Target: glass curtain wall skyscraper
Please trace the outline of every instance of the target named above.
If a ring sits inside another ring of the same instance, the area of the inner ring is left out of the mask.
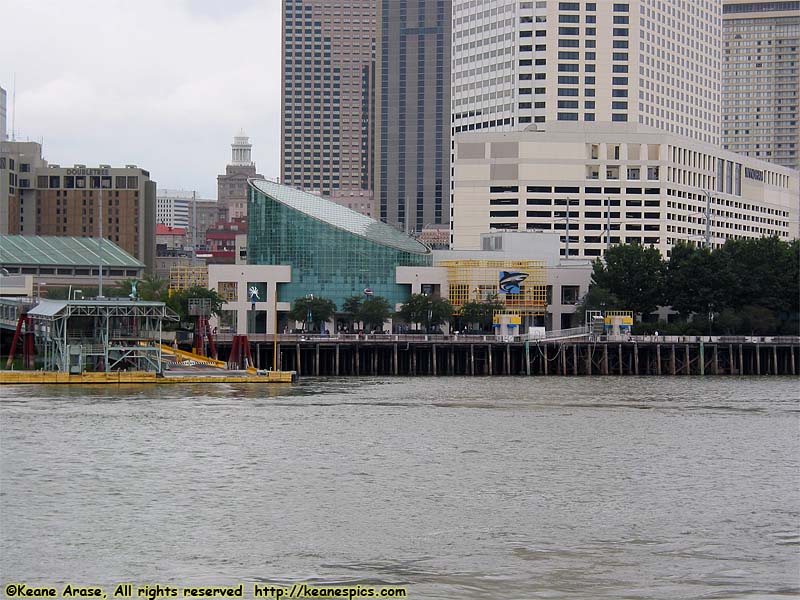
[[[375,195],[381,221],[406,231],[420,231],[427,226],[449,223],[448,200],[450,137],[451,0],[378,0],[376,132]]]
[[[374,108],[374,60],[376,25],[376,0],[283,0],[282,61],[281,181],[288,185],[334,197],[345,192],[367,197],[372,187],[372,116]]]

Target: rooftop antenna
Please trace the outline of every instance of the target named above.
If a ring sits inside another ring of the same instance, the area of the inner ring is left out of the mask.
[[[103,292],[103,207],[102,184],[102,180],[101,178],[99,194],[99,231],[98,242],[99,274],[98,299],[104,299]]]
[[[11,131],[12,137],[11,141],[13,142],[16,141],[15,130],[16,108],[16,74],[14,73],[13,81],[12,98],[12,124]]]

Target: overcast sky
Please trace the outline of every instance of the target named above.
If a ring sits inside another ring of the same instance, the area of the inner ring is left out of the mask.
[[[230,160],[232,137],[241,128],[248,132],[259,172],[272,179],[280,173],[280,0],[0,0],[2,55],[0,62],[0,86],[8,90],[8,127],[10,135],[13,80],[16,73],[16,138],[44,141],[44,159],[61,165],[134,164],[148,169],[160,188],[196,189],[200,197],[216,198],[216,177]]]

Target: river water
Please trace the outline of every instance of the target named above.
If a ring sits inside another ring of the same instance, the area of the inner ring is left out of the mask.
[[[0,581],[36,585],[72,583],[110,586],[117,583],[189,585],[255,583],[408,587],[409,598],[628,598],[787,598],[800,596],[798,380],[793,378],[439,378],[304,379],[292,386],[210,386],[112,387],[6,386],[0,389]]]

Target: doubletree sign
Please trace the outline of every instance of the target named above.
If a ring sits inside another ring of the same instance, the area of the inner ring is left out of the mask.
[[[764,182],[764,174],[762,170],[745,167],[744,172],[745,170],[745,177],[751,179]]]

